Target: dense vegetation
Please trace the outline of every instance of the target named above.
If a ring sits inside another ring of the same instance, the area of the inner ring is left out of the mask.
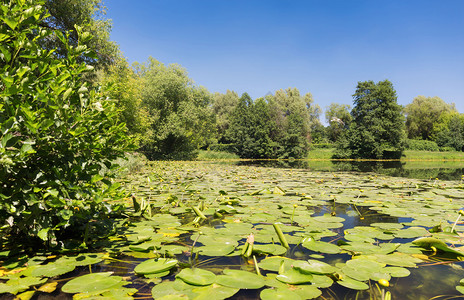
[[[53,245],[65,235],[81,234],[90,230],[93,223],[117,212],[117,208],[103,202],[109,198],[118,198],[119,190],[110,180],[115,158],[124,157],[124,151],[130,150],[130,141],[126,134],[125,125],[119,121],[115,102],[103,96],[102,91],[85,81],[85,74],[93,68],[81,61],[80,57],[93,55],[85,43],[92,38],[77,25],[75,30],[78,41],[74,46],[68,43],[69,35],[48,28],[43,22],[48,16],[38,1],[13,1],[8,4],[2,4],[0,84],[0,125],[1,131],[0,154],[0,176],[1,188],[0,219],[3,233],[19,237],[26,236],[37,237]],[[65,55],[56,55],[53,50],[42,47],[43,42],[50,39],[58,40],[66,51]],[[85,224],[87,231],[79,228]]]
[[[464,116],[440,98],[419,96],[403,109],[396,102],[396,91],[388,80],[377,83],[371,81],[359,82],[353,97],[353,107],[332,103],[325,111],[328,127],[320,122],[321,107],[315,105],[311,93],[303,95],[295,88],[280,89],[261,98],[253,99],[246,93],[240,96],[234,91],[213,94],[203,87],[197,86],[180,65],[167,66],[153,58],[144,63],[128,64],[114,42],[109,41],[110,22],[104,18],[104,8],[100,0],[35,1],[27,0],[9,0],[1,3],[0,62],[0,124],[1,128],[0,157],[1,200],[0,219],[4,233],[19,236],[31,236],[55,245],[61,236],[84,232],[78,229],[84,223],[88,230],[94,230],[93,224],[118,211],[104,200],[123,196],[110,179],[116,166],[114,162],[131,149],[137,149],[151,159],[194,159],[200,150],[212,149],[232,152],[242,158],[306,158],[311,148],[337,146],[335,156],[343,158],[380,158],[400,156],[404,148],[427,150],[464,150]]]

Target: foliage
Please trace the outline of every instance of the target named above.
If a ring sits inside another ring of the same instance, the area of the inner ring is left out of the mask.
[[[302,97],[297,89],[290,89],[284,90],[279,90],[273,95],[269,95],[264,98],[259,98],[254,102],[248,94],[243,94],[230,117],[230,125],[226,135],[228,140],[235,145],[235,152],[242,158],[304,158],[309,148],[309,141],[311,137],[310,130],[311,127],[317,128],[320,124],[317,119],[319,108],[312,106],[312,97],[309,93]]]
[[[230,142],[227,138],[226,134],[230,125],[230,118],[234,109],[239,101],[239,97],[236,92],[227,90],[225,94],[215,93],[213,97],[213,101],[212,105],[213,111],[216,117],[217,139],[219,143],[226,144]]]
[[[143,85],[143,81],[128,64],[125,59],[120,59],[107,69],[107,71],[101,74],[99,81],[104,88],[106,96],[117,101],[120,112],[119,118],[126,124],[128,131],[132,138],[137,141],[142,146],[150,135],[150,117],[147,108],[143,106],[141,93]]]
[[[264,99],[260,99],[254,103],[248,94],[244,93],[240,98],[230,117],[230,125],[227,132],[227,137],[235,146],[234,152],[242,158],[268,158],[273,156],[273,152],[272,141],[270,136],[272,129],[272,125],[271,118],[268,106]]]
[[[432,97],[418,96],[414,98],[413,102],[407,105],[404,110],[407,116],[406,121],[406,126],[407,134],[410,139],[415,139],[432,140],[432,135],[435,123],[439,120],[440,116],[444,113],[455,111],[454,104],[448,104],[438,97]]]
[[[125,134],[125,125],[118,121],[116,108],[113,102],[102,97],[101,91],[87,87],[82,77],[93,68],[77,61],[80,56],[92,56],[83,43],[92,37],[77,26],[78,40],[76,45],[68,45],[67,36],[58,31],[52,31],[42,25],[46,15],[41,1],[12,1],[7,4],[1,3],[0,92],[0,164],[0,180],[2,184],[0,190],[0,221],[3,234],[36,237],[53,243],[71,233],[83,234],[82,226],[89,228],[97,220],[106,218],[118,208],[104,202],[109,197],[117,198],[120,193],[118,186],[110,181],[110,171],[114,170],[113,160],[123,156],[130,145]],[[54,51],[41,48],[43,40],[52,38],[60,40],[68,56],[59,59],[54,55]],[[109,172],[101,173],[104,165]]]
[[[86,54],[82,53],[78,56],[78,60],[93,65],[97,68],[106,68],[113,64],[120,54],[117,45],[109,40],[111,28],[111,21],[104,18],[105,12],[105,8],[101,0],[46,0],[45,5],[50,15],[41,21],[41,26],[54,30],[60,30],[63,34],[68,33],[67,38],[71,46],[77,46],[78,43],[83,44],[82,40],[79,40],[78,32],[74,30],[76,24],[84,31],[90,33],[91,37],[85,41],[85,45],[94,51],[96,56]],[[57,54],[61,57],[66,57],[68,50],[56,36],[49,36],[39,42],[48,50],[55,49]]]
[[[436,123],[434,130],[434,135],[435,135],[438,146],[443,147],[452,148],[458,151],[464,151],[464,114],[460,114],[456,112],[452,112],[450,113],[443,113],[440,118]]]
[[[401,111],[401,106],[397,104],[397,98],[396,93],[391,82],[387,80],[376,83],[372,81],[359,82],[354,96],[354,107],[351,113],[353,119],[349,129],[342,135],[337,144],[337,150],[335,154],[336,158],[364,158],[368,159],[379,158],[389,158],[388,156],[400,157],[404,147],[404,140],[405,136],[404,125],[404,117]]]
[[[142,152],[150,159],[191,159],[195,157],[197,149],[206,146],[214,141],[214,116],[209,106],[212,96],[205,88],[194,86],[192,81],[187,75],[186,71],[177,65],[166,66],[151,57],[145,65],[136,65],[136,74],[144,81],[141,91],[142,103],[147,109],[149,116],[149,130],[145,134],[146,138],[141,148]]]
[[[351,106],[344,104],[331,103],[325,112],[325,116],[326,120],[329,124],[327,128],[327,135],[330,141],[335,142],[337,141],[339,137],[345,129],[349,128],[352,118],[350,112]]]
[[[405,145],[406,149],[411,150],[430,151],[438,151],[440,150],[436,142],[427,140],[426,140],[407,139]]]

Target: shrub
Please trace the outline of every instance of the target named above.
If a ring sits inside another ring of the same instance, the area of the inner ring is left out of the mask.
[[[111,182],[111,172],[116,167],[112,162],[131,147],[125,133],[125,124],[118,123],[115,103],[105,99],[99,89],[88,87],[83,78],[92,68],[84,63],[78,63],[79,55],[92,55],[84,44],[91,36],[75,27],[80,40],[76,46],[69,46],[66,36],[42,26],[46,13],[42,6],[44,2],[33,0],[2,2],[0,13],[1,25],[0,68],[0,183],[0,220],[2,233],[20,237],[39,238],[54,245],[59,240],[67,238],[72,233],[82,237],[84,232],[88,233],[95,221],[105,218],[121,209],[105,202],[109,197],[116,198],[123,195],[117,185]],[[57,57],[52,50],[42,49],[39,42],[55,34],[67,49],[67,57]],[[108,171],[100,174],[104,165]]]
[[[409,150],[430,151],[440,151],[440,150],[436,142],[427,140],[426,140],[407,139],[406,142],[406,148]]]

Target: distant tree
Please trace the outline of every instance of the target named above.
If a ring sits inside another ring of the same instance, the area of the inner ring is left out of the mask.
[[[65,33],[70,45],[75,46],[79,43],[81,46],[85,46],[92,50],[94,54],[89,53],[78,56],[80,60],[97,68],[105,68],[114,63],[116,59],[120,56],[119,49],[115,42],[110,41],[111,21],[105,18],[105,8],[101,0],[45,0],[45,6],[50,14],[50,16],[43,20],[43,26]],[[66,56],[68,49],[64,46],[56,34],[41,41],[42,45],[47,49],[54,49],[58,55],[62,57]],[[76,24],[83,31],[90,33],[91,37],[85,44],[79,41],[79,37],[75,28]]]
[[[230,121],[231,115],[237,105],[239,101],[239,97],[237,93],[233,91],[227,90],[225,94],[218,93],[214,93],[212,107],[216,118],[217,138],[218,142],[226,144],[232,142],[227,138],[226,133],[230,125]]]
[[[142,102],[149,114],[150,129],[147,133],[146,141],[141,148],[149,159],[190,159],[196,157],[196,150],[203,146],[214,137],[214,116],[210,107],[212,96],[206,89],[194,86],[192,81],[187,75],[186,71],[178,65],[171,65],[167,66],[150,57],[148,62],[142,65],[136,65],[136,73],[143,79],[143,86],[141,92]]]
[[[270,106],[271,119],[275,122],[275,129],[272,134],[272,138],[276,143],[280,145],[280,151],[278,151],[277,156],[283,158],[293,157],[294,158],[304,158],[309,148],[309,143],[311,136],[310,130],[313,125],[318,122],[318,117],[319,108],[312,106],[312,97],[309,93],[302,97],[298,89],[294,88],[287,88],[289,89],[276,91],[274,95],[269,95],[266,98]]]
[[[341,137],[338,142],[335,156],[341,158],[386,158],[388,151],[395,152],[398,156],[402,153],[404,146],[405,133],[404,126],[404,117],[402,113],[402,107],[397,104],[397,98],[396,93],[391,82],[387,80],[376,83],[372,81],[359,82],[354,96],[354,107],[351,112],[352,120],[350,127]]]
[[[336,142],[343,131],[347,129],[351,123],[352,117],[350,113],[351,105],[332,103],[327,109],[325,113],[325,117],[327,122],[328,122],[327,133],[329,140],[333,142]]]
[[[415,139],[432,140],[433,129],[434,125],[439,119],[442,114],[456,110],[454,104],[448,104],[439,97],[432,97],[418,96],[414,98],[413,102],[407,105],[404,109],[406,116],[406,127],[408,138]]]
[[[434,134],[435,139],[437,144],[441,147],[449,147],[453,148],[457,151],[464,151],[464,114],[460,114],[455,111],[447,112],[442,114],[439,120],[435,123]]]
[[[134,72],[125,59],[119,59],[114,64],[108,67],[107,72],[99,72],[100,76],[99,81],[102,85],[107,97],[114,100],[118,103],[120,119],[126,124],[129,134],[137,141],[141,144],[145,143],[150,135],[150,119],[147,108],[142,104],[142,95],[143,79]]]

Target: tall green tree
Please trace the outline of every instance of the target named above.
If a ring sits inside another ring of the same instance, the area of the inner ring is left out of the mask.
[[[343,131],[349,128],[352,118],[350,112],[351,106],[344,104],[331,103],[329,107],[326,109],[325,116],[327,123],[328,121],[327,133],[328,137],[331,142],[336,142]]]
[[[404,109],[406,116],[406,127],[408,138],[415,139],[432,140],[434,124],[439,120],[442,114],[455,111],[455,107],[454,104],[449,104],[438,97],[432,97],[418,96],[413,99],[412,103],[408,104]]]
[[[272,139],[281,146],[277,157],[286,158],[292,157],[295,158],[304,158],[309,148],[309,143],[311,139],[311,127],[318,122],[319,107],[313,105],[312,95],[308,93],[302,97],[298,89],[294,88],[287,88],[289,89],[276,91],[274,95],[270,95],[266,98],[270,106],[272,120],[276,123]]]
[[[433,135],[436,142],[440,147],[448,147],[453,148],[457,151],[464,151],[464,114],[460,114],[456,111],[452,111],[443,113],[435,124],[434,131]]]
[[[101,0],[45,0],[45,6],[49,13],[48,17],[42,20],[42,26],[62,32],[66,37],[70,46],[75,46],[79,43],[82,47],[84,45],[94,51],[91,53],[83,53],[78,57],[79,61],[92,65],[98,69],[102,68],[106,68],[114,63],[120,55],[119,48],[115,42],[110,41],[110,34],[112,26],[112,22],[105,17],[106,9]],[[41,45],[49,50],[54,49],[56,54],[62,57],[66,56],[68,50],[56,36],[50,36],[40,41]],[[74,26],[79,26],[84,32],[88,32],[90,36],[85,43],[79,40],[79,36]]]
[[[397,98],[396,93],[391,82],[386,80],[376,83],[372,81],[358,82],[355,94],[353,95],[354,101],[354,106],[351,112],[352,120],[350,127],[341,137],[337,145],[337,149],[335,156],[341,158],[388,158],[393,152],[397,158],[401,155],[404,147],[405,132],[404,125],[404,117],[402,113],[402,107],[397,104]]]
[[[109,215],[117,212],[118,207],[104,202],[109,198],[117,199],[120,195],[117,185],[111,182],[114,160],[124,156],[124,152],[131,149],[124,124],[120,123],[115,102],[105,97],[99,88],[89,87],[83,79],[84,74],[91,72],[93,68],[79,61],[78,57],[89,55],[87,48],[80,44],[86,42],[90,35],[77,29],[78,45],[70,45],[62,32],[53,31],[43,25],[43,20],[47,17],[42,1],[25,0],[21,1],[3,1],[0,5],[0,40],[0,183],[0,230],[2,235],[30,237],[57,245],[58,241],[69,237],[84,236],[84,232],[92,232],[97,222],[108,219]],[[52,50],[42,49],[43,41],[52,37],[58,39],[66,52],[66,57],[57,58]]]
[[[239,101],[239,97],[237,93],[233,91],[227,90],[225,94],[218,93],[214,93],[212,107],[216,118],[217,136],[217,141],[223,144],[227,144],[231,142],[226,135],[227,131],[230,126],[230,119],[233,112]]]
[[[116,61],[113,65],[109,66],[106,72],[99,72],[99,77],[98,81],[102,84],[106,96],[115,101],[116,101],[120,110],[119,117],[127,126],[128,132],[131,136],[138,144],[142,145],[146,142],[148,137],[151,136],[150,131],[150,117],[147,108],[143,105],[142,96],[143,79],[130,67],[126,60],[121,58]]]
[[[136,73],[143,81],[143,86],[141,91],[142,103],[147,109],[150,121],[150,129],[147,133],[146,140],[141,149],[149,159],[190,159],[196,157],[196,150],[210,143],[215,136],[214,117],[211,107],[212,95],[204,88],[194,86],[193,82],[188,76],[186,71],[178,65],[171,65],[167,66],[150,57],[147,63],[136,66]]]

